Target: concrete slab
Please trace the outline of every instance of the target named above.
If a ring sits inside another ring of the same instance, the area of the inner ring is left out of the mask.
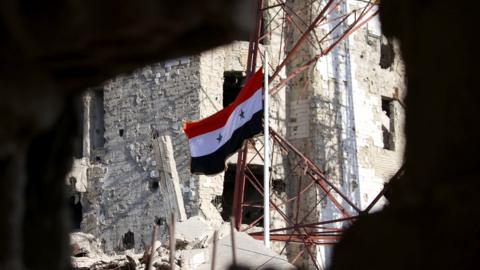
[[[184,249],[201,248],[206,247],[208,240],[212,237],[214,229],[200,216],[194,216],[183,222],[177,222],[175,230],[175,238],[177,243],[177,247],[180,245]]]
[[[272,268],[280,270],[296,269],[293,265],[289,263],[285,257],[277,254],[273,251],[265,247],[261,241],[256,240],[247,234],[242,232],[235,232],[237,264],[245,266],[251,269],[265,269]],[[216,260],[216,265],[215,269],[221,270],[226,269],[232,264],[232,252],[230,236],[229,234],[218,241]],[[204,270],[210,270],[211,268],[212,252],[213,246],[209,244],[209,256],[205,263],[200,265],[195,269]]]

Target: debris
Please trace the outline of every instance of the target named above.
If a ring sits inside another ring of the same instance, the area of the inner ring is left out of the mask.
[[[105,270],[109,269],[124,270],[132,270],[136,269],[136,263],[130,259],[125,255],[119,255],[112,257],[108,257],[104,256],[99,258],[95,258],[81,257],[80,258],[72,257],[72,268],[75,270]]]
[[[155,241],[152,258],[152,260],[154,260],[159,257],[163,257],[160,252],[161,248],[161,242],[157,240],[158,241]],[[150,246],[147,246],[144,252],[142,257],[138,261],[142,264],[146,264],[147,260],[150,255],[151,250]],[[166,256],[168,256],[167,254]]]
[[[292,269],[296,269],[293,265],[289,263],[286,257],[282,256],[267,248],[263,245],[262,241],[256,240],[246,233],[235,231],[236,258],[237,264],[252,269],[277,269],[281,270]],[[227,269],[231,266],[233,261],[232,254],[231,236],[226,237],[226,236],[218,240],[217,249],[217,254],[215,262],[215,269]],[[210,260],[194,269],[203,270],[208,270],[212,269]],[[213,247],[208,247],[209,253],[212,252]]]
[[[88,253],[88,251],[86,249],[82,248],[77,244],[79,243],[74,243],[72,244],[71,245],[71,255],[75,257],[85,257]]]
[[[137,264],[134,259],[130,256],[129,255],[125,255],[127,259],[128,260],[130,265],[134,267],[133,269],[136,269]]]
[[[163,262],[164,261],[160,262],[156,262],[152,265],[154,266],[156,270],[170,270],[171,268],[170,264],[167,262]]]
[[[79,232],[75,232],[70,234],[70,245],[72,249],[72,256],[79,257],[87,257],[94,258],[103,255],[103,252],[101,248],[101,244],[99,240],[94,237],[93,235]]]
[[[184,250],[180,251],[180,263],[181,269],[196,269],[201,265],[206,263],[209,262],[210,252],[211,251],[205,248],[203,249],[198,249]]]
[[[176,227],[175,236],[176,243],[177,249],[185,249],[185,250],[197,248],[203,248],[207,247],[208,243],[207,242],[212,238],[214,231],[210,224],[201,217],[199,216],[194,216],[183,222],[178,222]]]
[[[132,250],[125,251],[123,255],[106,256],[99,248],[98,242],[92,235],[84,234],[71,235],[76,241],[72,241],[72,264],[74,270],[105,270],[109,269],[124,270],[145,270],[149,259],[153,270],[176,269],[189,270],[196,269],[200,270],[229,269],[234,263],[232,251],[234,248],[237,268],[241,266],[253,269],[276,269],[283,270],[296,268],[286,260],[286,258],[265,247],[261,241],[256,240],[246,233],[234,230],[234,235],[231,235],[231,223],[223,223],[215,232],[211,225],[201,217],[195,216],[183,222],[176,222],[174,236],[177,251],[170,253],[170,241],[162,244],[159,240],[154,242],[153,249],[147,246],[144,253],[136,253]],[[235,245],[230,241],[235,238]]]

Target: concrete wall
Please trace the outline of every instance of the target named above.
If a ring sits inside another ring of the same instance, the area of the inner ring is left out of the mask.
[[[328,55],[321,58],[314,67],[290,82],[287,87],[287,135],[291,142],[319,165],[326,173],[328,178],[339,187],[357,205],[365,208],[382,188],[384,183],[401,167],[405,142],[403,138],[403,120],[404,110],[400,104],[405,93],[403,64],[398,54],[398,48],[394,45],[395,58],[391,66],[385,69],[380,66],[381,58],[381,44],[388,42],[381,34],[379,22],[374,20],[337,45]],[[392,123],[390,130],[393,134],[394,150],[384,149],[382,126],[385,122],[386,115],[382,110],[382,97],[391,99]],[[292,72],[295,68],[321,52],[314,42],[304,42],[294,59],[287,67],[288,72]],[[340,218],[340,212],[330,203],[320,203],[316,211],[311,213],[307,219],[311,221]],[[304,207],[301,212],[305,214],[310,210],[309,206],[325,197],[323,192],[317,188],[304,194]],[[321,247],[316,250],[318,261],[328,265],[332,249]],[[287,30],[287,46],[292,46],[302,33],[293,27]],[[358,1],[348,1],[348,4],[340,5],[336,11],[337,15],[344,14],[358,5]],[[294,195],[298,181],[309,181],[300,177],[287,179],[289,192]],[[317,29],[317,35],[320,40],[337,22],[333,22]],[[308,5],[311,1],[287,1],[293,10],[298,10]],[[311,9],[304,9],[301,18],[312,18],[311,12],[317,8],[314,4]],[[308,260],[308,256],[304,256],[304,260],[296,262],[298,266],[313,267]],[[331,36],[340,35],[347,28],[346,24],[333,32]],[[299,250],[292,246],[289,251],[292,258]],[[299,24],[303,23],[298,19],[293,18]],[[328,47],[328,42],[322,46]]]
[[[181,129],[182,121],[188,119],[197,119],[200,115],[200,58],[195,56],[167,61],[141,69],[132,74],[120,76],[106,83],[104,87],[104,103],[105,135],[104,155],[94,164],[95,169],[90,169],[89,180],[90,192],[85,193],[85,216],[82,226],[83,230],[94,234],[102,239],[107,250],[120,250],[133,247],[124,243],[124,235],[130,231],[134,234],[134,248],[143,248],[150,240],[152,223],[157,222],[160,226],[160,232],[165,232],[166,216],[163,201],[169,199],[169,194],[161,194],[156,183],[160,180],[152,143],[154,139],[160,135],[169,135],[172,139],[176,165],[180,180],[186,211],[190,215],[198,213],[199,196],[198,177],[189,174],[189,154],[188,145]]]
[[[381,35],[380,24],[377,17],[349,38],[352,68],[353,103],[355,113],[355,130],[357,149],[360,194],[361,198],[360,205],[366,207],[389,179],[395,174],[402,164],[405,146],[404,125],[405,109],[402,104],[406,94],[404,65],[402,61],[397,43],[393,41],[394,57],[392,65],[384,70],[380,65],[382,51],[380,46],[387,43],[386,38]],[[392,115],[393,149],[386,149],[383,141],[382,126],[386,114],[382,110],[382,97],[391,99]]]

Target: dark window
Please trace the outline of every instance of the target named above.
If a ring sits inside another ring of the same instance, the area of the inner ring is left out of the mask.
[[[382,125],[383,141],[384,149],[391,150],[395,150],[395,146],[394,141],[395,137],[394,114],[394,108],[393,99],[385,97],[382,97]]]
[[[166,224],[166,218],[162,217],[158,217],[156,216],[154,220],[155,224],[158,226],[162,226]]]
[[[229,104],[233,102],[239,93],[244,84],[245,78],[245,77],[241,71],[230,71],[224,73],[223,96],[223,107],[227,107]]]
[[[263,215],[263,196],[255,189],[251,183],[247,179],[245,186],[244,195],[244,203],[249,206],[243,207],[243,218],[242,223],[247,224],[251,223]],[[232,209],[235,184],[236,164],[230,165],[225,173],[224,180],[224,188],[221,201],[222,209],[221,215],[224,221],[229,221],[232,214]],[[260,187],[263,187],[263,166],[255,165],[249,165],[248,168],[253,174],[246,172],[250,177],[254,177],[259,180]],[[263,219],[256,225],[259,226],[263,226]]]
[[[275,192],[280,193],[282,193],[286,191],[286,184],[283,179],[274,179],[272,182],[272,188]]]
[[[393,64],[395,59],[395,53],[393,43],[388,39],[386,39],[386,43],[382,41],[380,51],[381,55],[380,56],[380,63],[379,63],[382,69],[386,69],[390,68]]]
[[[151,192],[156,192],[159,188],[159,182],[157,181],[151,181],[149,184],[149,188]]]
[[[125,233],[122,239],[123,247],[126,249],[130,249],[134,248],[135,244],[134,233],[129,230],[127,233]]]
[[[102,88],[98,88],[92,91],[90,111],[90,132],[91,158],[92,161],[101,161],[98,150],[103,148],[105,143],[105,139],[104,135],[105,131],[104,114],[105,116],[104,105],[104,92]]]

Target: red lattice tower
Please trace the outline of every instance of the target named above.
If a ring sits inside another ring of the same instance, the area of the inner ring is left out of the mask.
[[[294,258],[293,263],[306,252],[316,268],[321,269],[312,248],[318,245],[331,245],[338,242],[345,226],[353,222],[361,215],[367,214],[385,193],[393,181],[397,179],[403,170],[399,171],[377,196],[367,208],[361,209],[333,183],[327,177],[320,167],[313,162],[293,145],[281,136],[270,127],[270,132],[269,136],[272,152],[276,149],[289,156],[293,167],[289,171],[300,171],[301,177],[308,180],[299,180],[296,194],[280,202],[270,199],[271,211],[277,212],[285,221],[286,226],[278,228],[271,228],[270,240],[285,242],[284,250],[288,243],[298,243],[305,246]],[[317,4],[321,8],[308,25],[295,10],[280,0],[276,0],[276,4],[265,7],[263,0],[256,0],[256,19],[255,30],[250,36],[247,66],[247,78],[254,73],[257,66],[257,58],[261,53],[259,49],[261,40],[265,38],[269,33],[260,34],[264,24],[268,25],[279,16],[283,15],[281,27],[288,25],[297,29],[301,34],[284,58],[279,60],[277,67],[269,66],[272,71],[270,78],[271,85],[270,94],[274,94],[294,78],[305,72],[321,58],[331,52],[336,46],[378,14],[377,1],[358,1],[360,7],[342,13],[341,6],[346,4],[346,0],[312,1],[310,5]],[[261,149],[257,149],[257,145],[252,139],[243,149],[238,152],[232,214],[237,230],[247,230],[262,222],[262,215],[242,229],[243,210],[248,207],[262,208],[262,205],[254,205],[245,203],[245,185],[250,185],[262,196],[264,197],[262,179],[258,179],[248,166],[252,160],[258,156],[263,159]],[[324,200],[329,200],[335,207],[341,218],[308,223],[298,215],[304,194],[314,187],[324,192],[325,196],[311,207],[312,211]],[[318,48],[319,52],[311,58],[299,64],[283,77],[280,76],[281,71],[295,56],[301,46],[305,41]],[[272,9],[277,9],[276,15],[271,20],[267,22],[263,13]],[[322,35],[318,33],[319,28],[328,24],[332,27]],[[257,239],[263,239],[263,232],[256,232],[250,234]],[[287,204],[293,209],[293,214],[287,214],[283,209]],[[303,23],[297,23],[291,18],[296,18]],[[247,157],[250,152],[254,153],[252,157]]]

